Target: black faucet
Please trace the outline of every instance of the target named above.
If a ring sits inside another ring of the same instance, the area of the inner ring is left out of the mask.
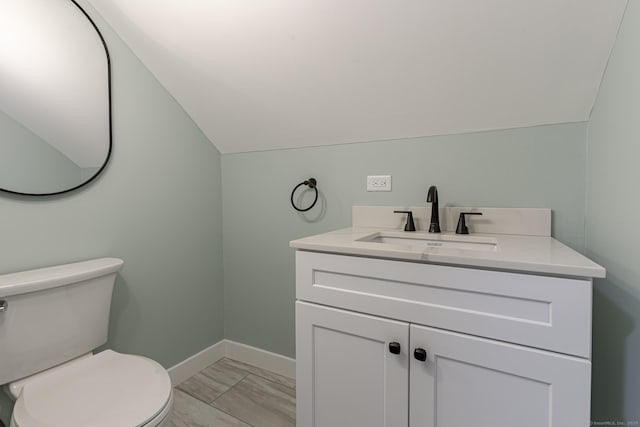
[[[396,213],[403,213],[407,214],[407,221],[404,230],[405,231],[413,232],[416,231],[414,222],[413,217],[413,212],[411,211],[399,211],[397,210],[393,212]]]
[[[439,221],[439,215],[438,194],[436,186],[431,186],[428,190],[426,202],[428,203],[432,203],[431,222],[430,221],[429,232],[432,233],[440,233],[441,231]]]

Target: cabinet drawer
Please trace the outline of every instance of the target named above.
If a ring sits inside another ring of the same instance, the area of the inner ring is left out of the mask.
[[[296,295],[297,299],[470,334],[589,358],[591,339],[591,306],[592,282],[588,279],[573,279],[409,262],[367,258],[302,251],[296,251]]]

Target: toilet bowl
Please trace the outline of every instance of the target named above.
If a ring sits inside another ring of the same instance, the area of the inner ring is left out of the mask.
[[[169,425],[173,398],[171,381],[167,372],[160,364],[146,357],[118,353],[109,349],[93,355],[93,350],[106,343],[112,290],[117,274],[124,262],[116,257],[93,260],[24,272],[0,275],[0,366],[0,384],[4,384],[4,392],[15,402],[9,427],[165,427]]]
[[[121,354],[108,349],[100,353],[72,361],[29,378],[12,383],[7,388],[11,397],[16,400],[11,422],[11,427],[139,427],[160,427],[168,425],[171,411],[172,397],[171,381],[165,369],[155,361],[139,356]]]

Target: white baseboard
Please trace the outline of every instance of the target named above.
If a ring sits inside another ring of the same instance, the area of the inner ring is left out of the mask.
[[[226,357],[258,367],[290,378],[295,379],[296,370],[295,359],[284,356],[254,347],[228,340],[225,340],[226,343],[225,350]]]
[[[180,362],[167,370],[171,379],[173,387],[175,386],[199,372],[208,366],[225,357],[225,340],[222,340],[217,343]]]
[[[189,378],[224,357],[228,357],[235,360],[242,362],[291,378],[295,378],[295,359],[284,356],[254,347],[228,340],[222,340],[217,343],[201,351],[168,369],[168,373],[174,386]]]

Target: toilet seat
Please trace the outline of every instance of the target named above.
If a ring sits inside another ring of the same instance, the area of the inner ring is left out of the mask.
[[[110,427],[156,427],[169,415],[172,401],[172,389],[170,379],[165,369],[155,361],[139,356],[120,354],[110,350],[106,350],[96,355],[82,359],[26,383],[14,407],[13,421],[17,427]]]

